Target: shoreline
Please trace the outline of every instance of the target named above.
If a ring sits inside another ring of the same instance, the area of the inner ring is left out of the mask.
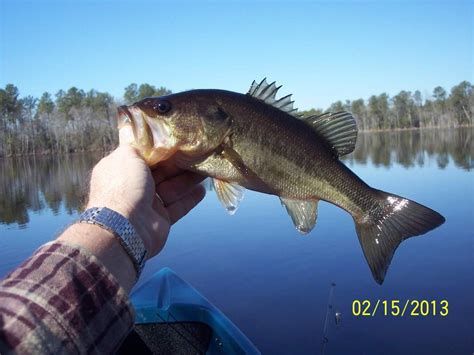
[[[69,152],[64,152],[46,151],[35,153],[22,154],[6,155],[0,155],[0,159],[8,158],[23,157],[52,156],[51,155],[59,156],[63,156],[76,154],[93,153],[106,153],[112,151],[115,147],[110,147],[107,149],[87,149]],[[462,125],[460,126],[443,126],[421,127],[396,128],[392,129],[377,129],[359,130],[358,132],[359,134],[382,133],[386,132],[391,133],[407,131],[441,130],[454,129],[474,128],[474,125]]]
[[[8,158],[27,157],[32,157],[53,156],[51,155],[58,156],[66,156],[78,154],[91,153],[101,154],[110,152],[114,149],[116,149],[114,147],[110,147],[110,149],[99,149],[83,150],[68,152],[61,152],[49,151],[34,153],[23,154],[5,155],[0,155],[0,159]]]
[[[400,128],[388,129],[375,129],[359,130],[358,133],[375,133],[390,132],[411,131],[433,130],[440,129],[455,129],[470,128],[474,128],[474,125],[461,125],[459,126],[439,126],[417,127]]]

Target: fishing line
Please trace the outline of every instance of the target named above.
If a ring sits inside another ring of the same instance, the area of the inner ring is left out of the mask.
[[[328,323],[329,315],[333,308],[332,302],[333,300],[334,291],[336,284],[332,281],[329,293],[327,307],[325,319],[324,323],[322,339],[321,344],[321,354],[324,355],[325,351],[326,345],[329,341],[327,337],[327,327]]]

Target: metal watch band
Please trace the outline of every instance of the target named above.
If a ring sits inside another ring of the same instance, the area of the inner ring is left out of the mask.
[[[79,218],[79,222],[93,224],[103,227],[113,233],[119,240],[121,244],[132,260],[137,272],[137,279],[144,267],[147,253],[143,242],[136,232],[131,223],[122,215],[106,207],[92,207],[83,212]]]

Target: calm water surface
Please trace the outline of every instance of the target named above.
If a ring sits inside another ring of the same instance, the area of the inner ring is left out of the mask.
[[[327,329],[326,354],[471,354],[474,349],[474,197],[473,188],[474,149],[472,143],[473,129],[459,129],[360,134],[356,151],[345,159],[346,164],[371,186],[413,199],[438,211],[446,217],[446,223],[431,233],[405,241],[397,250],[384,284],[380,286],[373,280],[360,248],[351,216],[328,203],[320,203],[318,225],[308,236],[302,237],[296,231],[277,198],[248,191],[236,216],[228,216],[218,202],[213,192],[209,192],[203,203],[173,228],[166,248],[160,255],[149,261],[140,282],[144,281],[162,267],[169,266],[192,284],[228,315],[264,353],[308,354],[320,352],[330,284],[336,283],[332,309],[342,313],[342,319],[337,327],[331,315]],[[77,217],[84,202],[85,183],[92,167],[101,155],[88,154],[57,157],[18,158],[0,160],[0,276],[4,275],[43,243],[49,241]],[[449,300],[449,316],[405,317],[383,317],[380,312],[374,317],[359,318],[352,315],[352,301],[367,299],[374,302],[380,300]]]

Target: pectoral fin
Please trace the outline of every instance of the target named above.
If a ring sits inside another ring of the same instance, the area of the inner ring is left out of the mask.
[[[282,204],[286,209],[292,220],[296,228],[300,233],[305,234],[309,233],[314,227],[316,222],[317,216],[317,208],[319,200],[309,200],[311,201],[297,200],[284,198],[280,198]]]
[[[233,149],[229,146],[224,144],[223,146],[222,144],[222,154],[221,152],[222,157],[231,163],[242,175],[246,177],[249,176],[249,170],[246,166],[239,154]]]
[[[236,211],[240,202],[241,202],[244,196],[245,188],[237,184],[232,183],[214,178],[213,181],[214,190],[216,191],[219,200],[224,207],[230,215],[233,215]]]

